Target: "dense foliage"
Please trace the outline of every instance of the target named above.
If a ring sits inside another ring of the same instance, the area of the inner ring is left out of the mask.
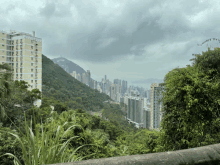
[[[220,126],[219,114],[220,104],[220,94],[219,96],[220,88],[219,81],[220,76],[219,71],[219,66],[217,65],[220,61],[220,49],[214,50],[208,50],[207,52],[203,52],[203,55],[196,55],[197,58],[191,60],[194,60],[193,66],[189,66],[189,65],[185,68],[178,68],[174,69],[168,73],[165,77],[163,96],[162,100],[164,108],[164,117],[161,125],[162,129],[160,139],[159,137],[160,145],[158,146],[164,146],[161,151],[185,149],[218,143],[220,142],[220,132],[219,134]]]

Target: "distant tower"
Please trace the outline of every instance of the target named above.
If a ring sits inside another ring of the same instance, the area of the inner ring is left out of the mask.
[[[107,75],[105,75],[105,80],[107,80]]]
[[[90,70],[87,70],[87,80],[88,86],[90,84],[90,80],[91,76]]]

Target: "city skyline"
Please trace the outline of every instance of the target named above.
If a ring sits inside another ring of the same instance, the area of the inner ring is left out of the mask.
[[[21,2],[16,0],[9,1],[1,0],[1,10],[2,19],[0,26],[0,30],[14,30],[29,33],[36,32],[36,36],[42,39],[43,46],[42,53],[51,59],[56,58],[61,56],[74,62],[86,70],[90,70],[92,79],[99,81],[106,75],[111,82],[115,79],[127,80],[128,86],[132,85],[150,89],[151,83],[161,83],[168,72],[177,67],[184,67],[191,64],[192,54],[200,53],[207,50],[207,46],[215,47],[219,46],[218,34],[220,30],[218,18],[219,12],[220,2],[212,0],[208,2],[202,1],[174,1],[169,0],[159,1],[147,1],[143,0],[129,1],[103,1],[99,2],[91,0],[71,1],[67,0],[61,1],[29,1],[25,0]],[[209,40],[217,37],[217,40]]]

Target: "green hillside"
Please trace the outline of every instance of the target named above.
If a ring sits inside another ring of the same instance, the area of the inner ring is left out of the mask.
[[[64,70],[58,65],[48,58],[46,56],[42,55],[42,63],[43,63],[42,67],[43,73],[42,78],[43,80],[42,85],[43,83],[42,92],[42,96],[52,98],[62,102],[69,101],[76,101],[76,102],[81,104],[87,111],[99,111],[102,107],[103,109],[103,102],[109,99],[112,100],[109,96],[103,93],[101,93],[97,90],[92,89],[86,85],[82,83],[73,77]]]

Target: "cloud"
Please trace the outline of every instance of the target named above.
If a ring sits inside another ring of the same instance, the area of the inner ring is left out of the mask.
[[[0,29],[5,30],[10,29],[30,33],[35,30],[37,37],[42,38],[43,46],[43,54],[55,58],[61,55],[68,59],[73,59],[82,63],[92,63],[91,68],[98,67],[104,67],[102,74],[105,73],[111,74],[112,64],[120,62],[120,66],[112,73],[111,77],[121,78],[126,74],[129,81],[133,77],[127,73],[133,72],[142,74],[137,74],[135,79],[140,82],[148,77],[155,77],[161,79],[169,71],[178,66],[183,67],[190,63],[189,59],[193,58],[191,54],[200,53],[208,49],[205,45],[220,46],[220,43],[213,43],[209,42],[200,47],[196,45],[210,38],[216,38],[220,31],[220,24],[219,20],[220,10],[220,1],[211,0],[207,1],[195,0],[181,0],[177,1],[169,0],[161,0],[157,1],[153,0],[119,0],[89,0],[66,0],[60,1],[56,0],[38,1],[30,1],[24,0],[21,2],[16,0],[8,1],[2,0],[0,3]]]

